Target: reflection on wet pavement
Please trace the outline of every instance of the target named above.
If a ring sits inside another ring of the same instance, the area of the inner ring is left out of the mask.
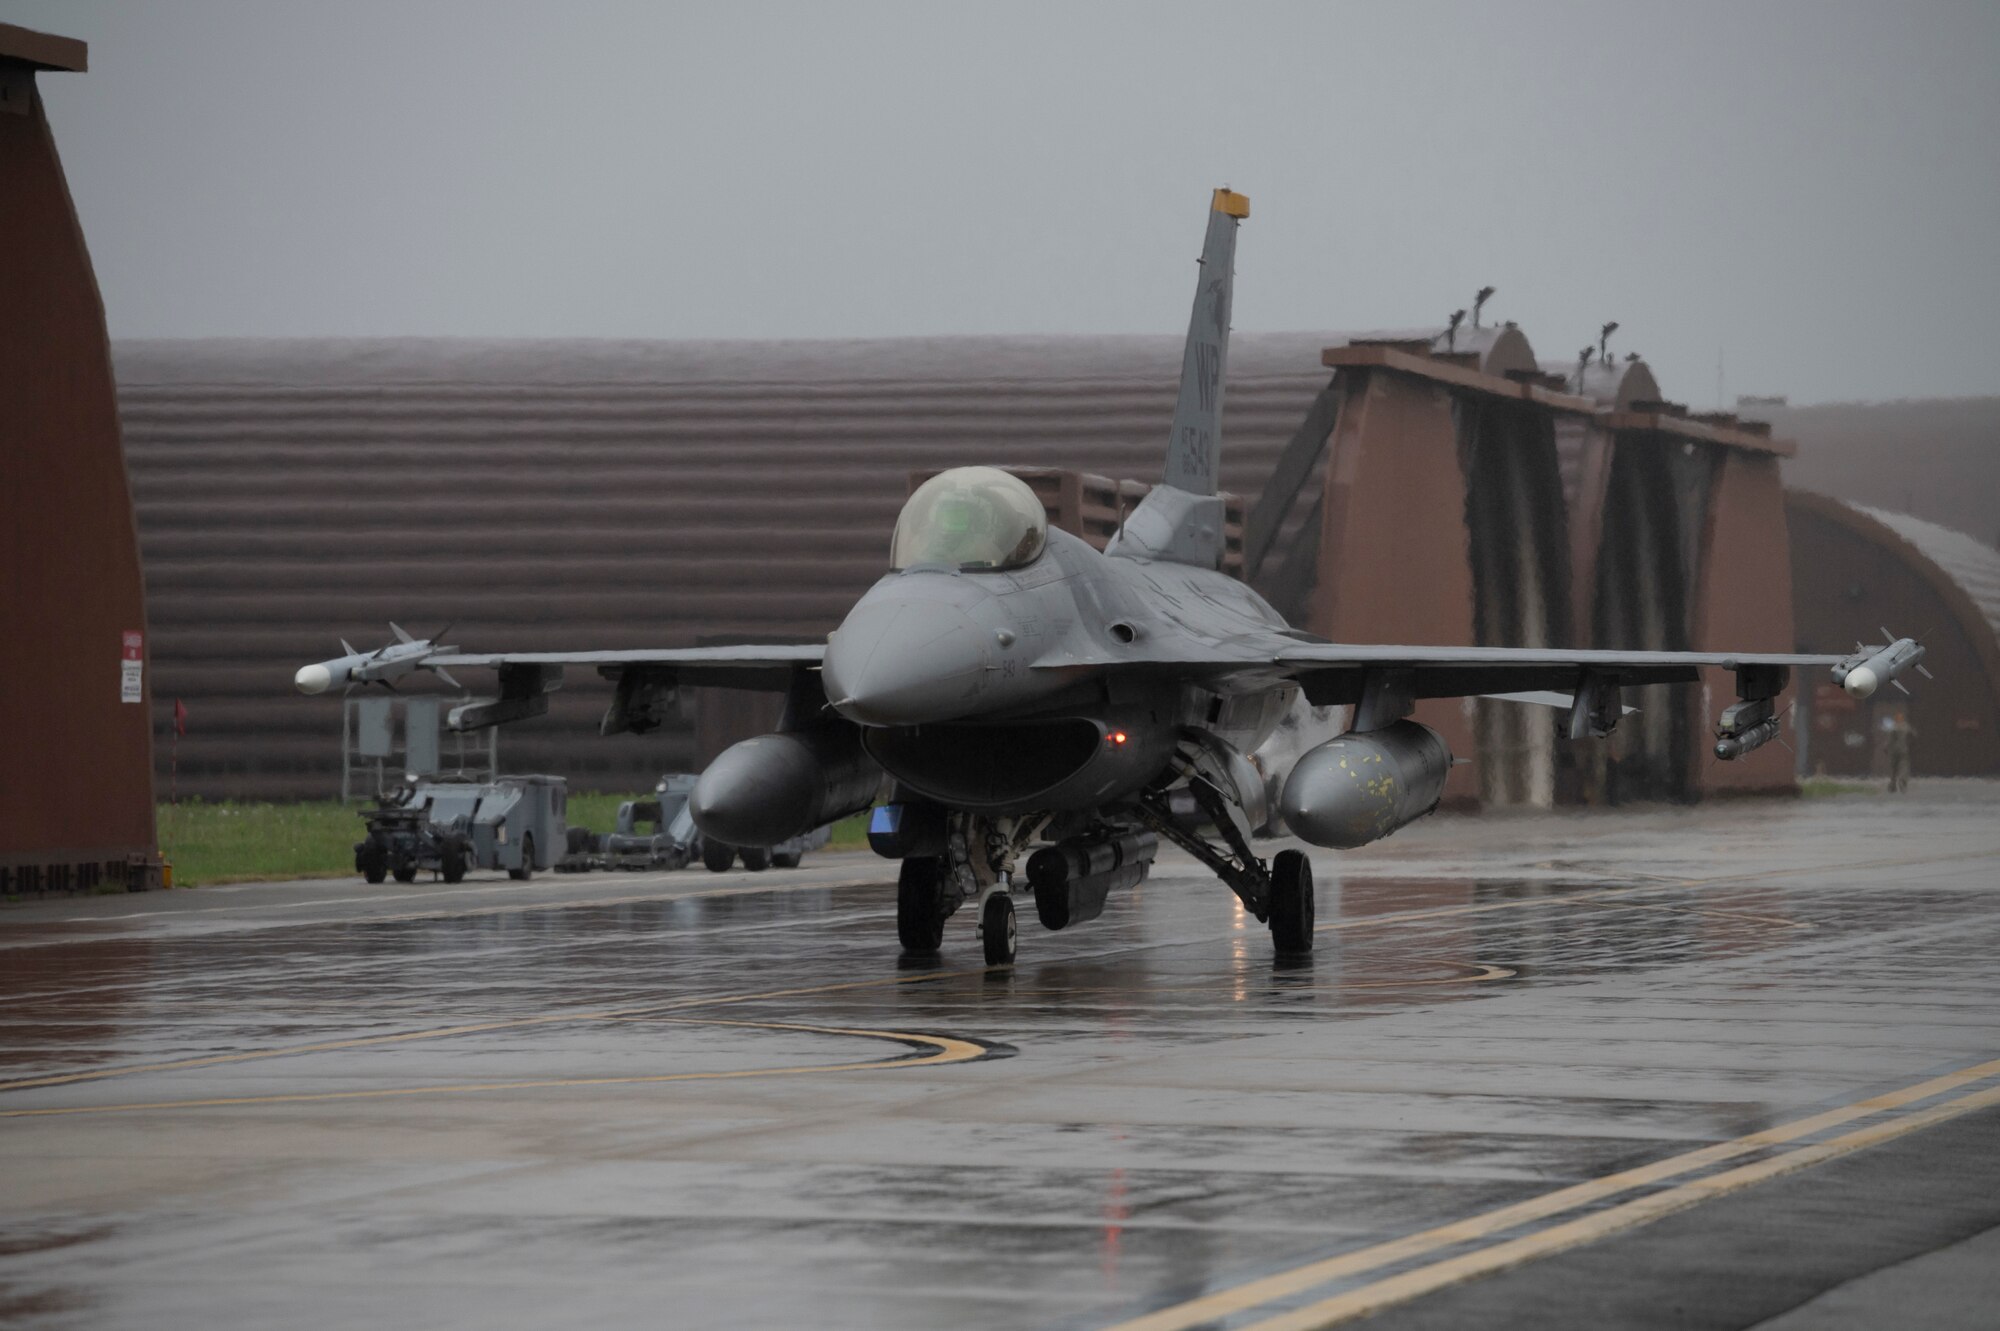
[[[1260,926],[1181,858],[1087,925],[1054,935],[1029,927],[1016,968],[981,968],[968,917],[951,920],[941,962],[900,964],[893,947],[893,885],[879,860],[838,855],[790,874],[612,875],[381,892],[342,882],[37,903],[0,910],[0,1321],[56,1325],[542,1325],[587,1320],[701,1326],[1097,1325],[1769,1125],[1788,1115],[1997,1054],[1993,799],[1906,813],[1878,802],[1744,806],[1685,813],[1434,821],[1353,857],[1321,852],[1318,951],[1279,965]]]

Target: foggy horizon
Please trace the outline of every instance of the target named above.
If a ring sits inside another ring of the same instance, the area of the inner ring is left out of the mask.
[[[2000,394],[1983,335],[2000,295],[1988,234],[2000,187],[2000,8],[1981,4],[1685,6],[1258,5],[1221,17],[1187,5],[714,7],[595,3],[551,11],[518,3],[315,6],[196,0],[169,6],[0,0],[0,19],[89,41],[91,73],[38,76],[105,299],[112,337],[780,339],[1182,333],[1209,189],[1227,183],[1253,199],[1239,242],[1235,326],[1245,333],[1438,325],[1490,282],[1487,320],[1519,322],[1544,361],[1569,362],[1614,318],[1613,354],[1643,354],[1669,397],[1702,408],[1769,393],[1798,404]]]

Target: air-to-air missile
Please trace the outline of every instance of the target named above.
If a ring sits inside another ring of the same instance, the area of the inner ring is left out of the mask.
[[[1883,682],[1890,682],[1907,692],[1896,678],[1913,667],[1929,679],[1929,673],[1920,663],[1927,649],[1913,638],[1894,638],[1884,629],[1886,644],[1877,648],[1858,643],[1856,652],[1832,668],[1833,679],[1855,698],[1864,699],[1872,695]]]
[[[302,693],[310,695],[323,693],[336,686],[350,687],[358,684],[381,683],[388,684],[421,668],[429,656],[457,651],[456,647],[439,645],[434,640],[418,640],[392,621],[390,627],[399,640],[370,652],[360,652],[344,639],[340,641],[346,655],[301,667],[295,675],[295,687]],[[458,683],[438,667],[429,668],[456,688]]]

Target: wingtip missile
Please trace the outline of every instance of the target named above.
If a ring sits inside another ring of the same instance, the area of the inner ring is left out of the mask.
[[[301,667],[294,675],[294,686],[303,694],[314,695],[326,692],[335,686],[380,683],[392,688],[395,680],[419,669],[441,670],[426,663],[431,656],[457,649],[428,640],[417,640],[392,622],[390,627],[400,640],[366,653],[357,652],[342,638],[345,655]]]
[[[1906,694],[1907,690],[1896,678],[1912,668],[1922,669],[1920,663],[1926,650],[1921,642],[1908,637],[1899,639],[1891,638],[1886,644],[1878,647],[1858,646],[1857,651],[1832,668],[1833,679],[1851,696],[1857,699],[1869,698],[1884,682],[1893,683]]]

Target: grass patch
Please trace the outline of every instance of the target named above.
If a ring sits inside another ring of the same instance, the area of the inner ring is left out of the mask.
[[[157,807],[161,851],[174,868],[174,884],[185,887],[238,882],[353,875],[353,845],[364,833],[360,811],[373,805],[323,801],[280,804],[192,801]],[[568,796],[568,822],[602,833],[613,829],[620,803],[640,796],[577,792]],[[848,849],[866,847],[866,813],[835,823],[832,847]]]
[[[1812,777],[1800,781],[1800,792],[1803,797],[1817,798],[1876,793],[1875,785],[1821,777]]]
[[[174,884],[184,886],[285,878],[342,876],[353,873],[353,843],[362,836],[363,825],[357,811],[361,806],[329,801],[285,804],[186,801],[158,806],[158,829],[162,854],[174,867]]]

